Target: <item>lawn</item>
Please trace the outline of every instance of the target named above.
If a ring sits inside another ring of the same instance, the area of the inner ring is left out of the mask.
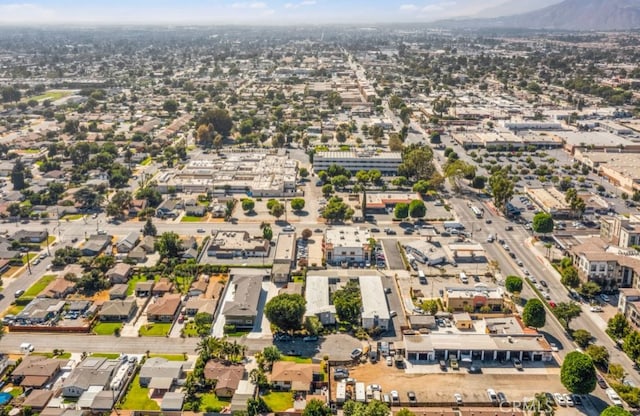
[[[167,336],[171,327],[171,323],[150,323],[140,328],[139,333],[140,336],[161,337]]]
[[[99,358],[116,359],[120,357],[120,353],[91,353],[93,354],[89,354],[93,357]]]
[[[140,163],[142,166],[146,166],[150,164],[151,163],[153,159],[151,157],[147,157],[147,158],[140,162]]]
[[[241,337],[245,335],[247,335],[252,331],[248,330],[236,330],[232,332],[225,332],[224,335],[230,337]]]
[[[68,96],[72,94],[72,92],[70,91],[55,90],[52,90],[48,91],[43,94],[31,97],[29,97],[29,99],[40,100],[44,100],[48,99],[52,101],[55,101]]]
[[[192,321],[187,323],[186,323],[183,328],[183,335],[186,337],[198,337],[197,328],[194,322]]]
[[[290,392],[271,392],[262,396],[262,398],[272,411],[275,412],[284,411],[293,407],[293,394]]]
[[[205,221],[205,217],[194,216],[190,216],[186,215],[181,218],[181,222],[201,222]]]
[[[295,356],[282,355],[281,357],[281,361],[287,361],[294,362],[302,364],[310,364],[312,363],[312,359],[303,357]]]
[[[114,335],[115,331],[121,329],[122,325],[121,323],[102,322],[95,325],[93,329],[93,333],[97,335]]]
[[[48,236],[47,240],[42,243],[41,246],[41,247],[45,248],[46,247],[55,241],[56,239],[55,235],[48,235]]]
[[[163,358],[169,361],[178,361],[182,362],[187,360],[183,354],[150,354],[149,357],[158,357]]]
[[[17,315],[24,309],[25,305],[12,305],[6,310],[6,314],[9,315]]]
[[[128,285],[127,296],[130,296],[134,294],[136,284],[139,282],[143,282],[147,281],[146,277],[142,275],[138,274],[136,275],[135,275],[128,281]]]
[[[39,353],[33,353],[30,355],[35,355],[44,356],[48,358],[52,358],[67,359],[71,358],[71,353],[69,352],[65,352],[61,354],[55,355],[54,356],[53,352],[47,353],[37,352]]]
[[[41,293],[46,287],[50,283],[58,277],[55,275],[46,275],[41,278],[35,283],[27,289],[23,296],[26,297],[35,297]]]
[[[230,405],[230,401],[223,400],[219,399],[216,395],[212,393],[204,394],[200,397],[201,402],[200,409],[206,412],[218,412],[224,408]]]
[[[83,218],[83,214],[67,214],[69,215],[64,215],[61,219],[66,221],[77,220]]]
[[[29,261],[32,261],[39,255],[36,253],[29,253],[22,256],[22,262],[25,266],[27,263],[27,259],[28,257]]]
[[[136,375],[130,385],[131,387],[126,396],[121,408],[129,410],[160,410],[159,404],[149,398],[149,389],[140,387],[139,380],[139,375]]]

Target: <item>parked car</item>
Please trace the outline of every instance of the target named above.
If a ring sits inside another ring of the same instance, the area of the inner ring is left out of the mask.
[[[409,401],[412,404],[416,404],[417,402],[417,400],[415,392],[411,391],[408,391],[407,394]]]
[[[468,369],[468,373],[471,374],[481,374],[482,372],[482,371],[481,367],[472,365]]]
[[[520,371],[524,370],[523,369],[522,363],[519,359],[515,358],[513,360],[513,364],[516,369]]]
[[[390,393],[392,401],[395,402],[399,402],[399,395],[397,391],[396,390],[392,390]]]
[[[563,397],[567,406],[572,407],[576,406],[572,398],[571,394],[564,394]]]
[[[352,359],[356,359],[360,357],[361,356],[363,352],[362,349],[358,348],[355,348],[351,353],[351,357]]]
[[[463,399],[462,395],[458,393],[454,393],[454,399],[457,405],[462,405],[463,401]]]
[[[393,358],[391,356],[387,356],[386,359],[386,365],[389,366],[393,366]]]
[[[310,335],[312,336],[307,336],[303,338],[303,342],[314,342],[318,340],[318,336],[314,335]]]
[[[607,303],[611,300],[610,299],[607,294],[602,293],[604,294],[600,294],[600,298],[601,298],[603,302]]]
[[[487,392],[487,394],[491,402],[496,405],[498,404],[498,398],[497,393],[492,389],[490,388],[486,390]]]
[[[507,403],[506,395],[502,392],[498,392],[497,395],[499,403],[502,405],[506,403]]]
[[[563,395],[559,393],[554,393],[554,399],[556,403],[560,406],[566,406],[566,402]]]

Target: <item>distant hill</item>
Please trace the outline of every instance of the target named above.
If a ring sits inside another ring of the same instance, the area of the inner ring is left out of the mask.
[[[627,30],[640,28],[640,0],[565,0],[559,3],[526,13],[487,19],[476,19],[452,20],[439,23],[448,27],[462,27],[479,28],[483,27],[510,28],[549,29],[564,30],[597,30],[606,31]]]
[[[536,10],[555,4],[559,3],[563,0],[505,0],[504,2],[496,6],[485,9],[478,13],[470,17],[475,19],[480,18],[493,18],[526,13]]]

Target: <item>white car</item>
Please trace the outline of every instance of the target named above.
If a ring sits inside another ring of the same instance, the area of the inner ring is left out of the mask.
[[[601,312],[604,310],[599,306],[592,306],[590,309],[591,312]]]
[[[386,362],[387,366],[393,366],[393,360],[391,356],[387,356],[386,358]]]
[[[570,394],[564,394],[563,397],[567,405],[567,406],[572,407],[576,406]]]
[[[600,298],[603,299],[601,300],[608,303],[610,300],[610,298],[605,294],[600,294]]]
[[[397,391],[393,390],[390,393],[392,401],[394,402],[398,402],[399,400],[399,395]]]
[[[490,388],[486,390],[487,392],[487,394],[490,400],[493,402],[498,400],[497,393],[492,389]]]
[[[457,405],[461,405],[463,403],[463,399],[461,394],[457,393],[455,393],[454,396],[455,401]]]
[[[563,395],[559,393],[554,393],[554,399],[559,406],[566,406],[566,402]]]

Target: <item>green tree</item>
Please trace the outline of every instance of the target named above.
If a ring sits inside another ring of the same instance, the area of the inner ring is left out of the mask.
[[[506,177],[505,173],[501,171],[496,171],[489,179],[489,183],[496,208],[505,211],[507,202],[513,197],[514,191],[514,182]]]
[[[329,183],[325,184],[324,184],[321,189],[322,193],[325,198],[329,197],[333,192],[333,185]]]
[[[349,178],[345,175],[339,175],[332,177],[331,182],[331,184],[337,189],[341,189],[345,187],[349,184]]]
[[[270,323],[281,329],[286,331],[300,329],[302,325],[303,318],[306,308],[306,301],[301,295],[284,293],[276,296],[269,301],[265,307],[265,314]]]
[[[264,400],[260,396],[256,399],[247,399],[247,416],[256,416],[265,414],[271,412],[271,410]]]
[[[353,209],[348,206],[340,197],[334,197],[329,200],[322,213],[322,217],[330,222],[338,222],[343,221],[349,219],[353,216]]]
[[[426,208],[424,203],[422,200],[416,199],[417,200],[412,200],[409,205],[408,210],[409,216],[413,218],[423,218],[426,214]]]
[[[432,178],[436,172],[433,162],[433,152],[430,147],[416,145],[412,145],[405,148],[403,152],[403,160],[398,169],[398,175],[406,177],[413,181],[428,180]]]
[[[13,185],[13,189],[18,191],[24,189],[26,186],[26,168],[24,164],[19,157],[15,162],[12,169],[11,174],[11,181]]]
[[[326,404],[325,402],[316,399],[312,399],[307,403],[305,408],[302,413],[302,416],[330,416],[332,412],[330,408]]]
[[[624,339],[623,347],[623,351],[627,354],[632,361],[637,362],[640,357],[640,332],[633,330],[635,331],[630,331]]]
[[[264,348],[262,352],[262,356],[269,366],[270,367],[277,361],[281,360],[281,355],[280,351],[277,346],[272,345]]]
[[[156,249],[160,255],[162,259],[178,259],[182,250],[182,244],[179,235],[173,232],[166,232],[159,236],[155,243]]]
[[[275,201],[269,208],[269,213],[274,216],[274,217],[279,218],[285,213],[285,206],[281,203],[279,201]]]
[[[410,410],[406,408],[403,408],[401,409],[394,414],[397,416],[415,416],[415,413],[411,412]]]
[[[147,219],[143,228],[143,235],[146,236],[154,236],[154,238],[157,234],[157,229],[156,227],[153,223],[151,218],[147,218]]]
[[[273,238],[273,232],[272,228],[268,225],[266,225],[266,226],[262,228],[262,232],[263,238],[269,241],[271,241]]]
[[[543,234],[547,234],[553,232],[554,228],[554,223],[553,219],[551,215],[544,212],[541,212],[534,215],[532,225],[532,230],[536,233]]]
[[[588,394],[595,389],[596,381],[596,371],[593,362],[589,356],[574,350],[568,354],[565,358],[561,368],[561,381],[564,387],[572,393],[579,394]]]
[[[580,315],[582,311],[580,305],[574,302],[561,302],[556,305],[555,312],[556,317],[564,324],[566,330],[569,330],[571,320],[572,320]]]
[[[577,270],[571,265],[562,269],[561,276],[561,282],[562,284],[571,288],[575,288],[579,286],[580,282],[580,278]]]
[[[253,199],[249,198],[244,198],[243,200],[242,198],[241,204],[243,211],[247,212],[251,212],[254,210],[255,206],[255,202]]]
[[[435,299],[429,299],[422,302],[421,309],[425,311],[432,316],[436,314],[438,310],[438,303]]]
[[[592,344],[592,345],[587,346],[585,352],[589,355],[596,366],[600,368],[607,368],[609,360],[609,353],[606,347]]]
[[[197,124],[198,126],[203,125],[212,125],[214,130],[218,133],[223,137],[227,137],[230,133],[233,127],[233,121],[230,116],[227,110],[220,108],[215,108],[206,110],[200,119]]]
[[[301,211],[305,206],[305,199],[303,198],[294,198],[290,200],[291,208],[295,211]]]
[[[508,292],[515,293],[521,293],[522,291],[523,284],[523,280],[521,277],[513,275],[509,275],[505,280],[505,287]]]
[[[460,184],[459,182],[462,178],[469,177],[473,178],[475,175],[476,167],[470,164],[459,159],[455,159],[447,162],[444,167],[444,174],[445,178],[449,179],[455,191],[458,192],[460,189]]]
[[[587,281],[580,286],[579,292],[588,299],[593,299],[597,294],[601,292],[601,288],[598,284],[598,283],[591,281]]]
[[[538,298],[533,298],[528,300],[524,307],[522,316],[524,324],[535,328],[540,328],[544,326],[546,321],[546,311],[543,304]]]
[[[409,204],[403,203],[397,203],[394,209],[394,217],[400,219],[404,219],[408,217],[409,215]]]
[[[572,336],[573,339],[578,345],[579,346],[584,349],[590,344],[593,337],[591,333],[588,331],[584,329],[578,329],[573,331]]]
[[[178,109],[178,103],[177,101],[173,99],[168,99],[170,100],[166,100],[163,104],[163,110],[164,110],[170,113],[175,113]]]
[[[610,318],[608,322],[606,331],[608,335],[612,337],[614,340],[623,339],[627,336],[631,328],[629,323],[624,315],[618,312],[614,317]]]
[[[632,416],[632,413],[620,407],[616,406],[609,406],[599,415],[602,416]]]
[[[358,282],[355,280],[349,280],[345,286],[341,289],[336,290],[333,294],[333,303],[336,309],[336,314],[339,320],[344,322],[348,322],[354,325],[358,325],[360,320],[360,313],[362,304],[360,288]]]

